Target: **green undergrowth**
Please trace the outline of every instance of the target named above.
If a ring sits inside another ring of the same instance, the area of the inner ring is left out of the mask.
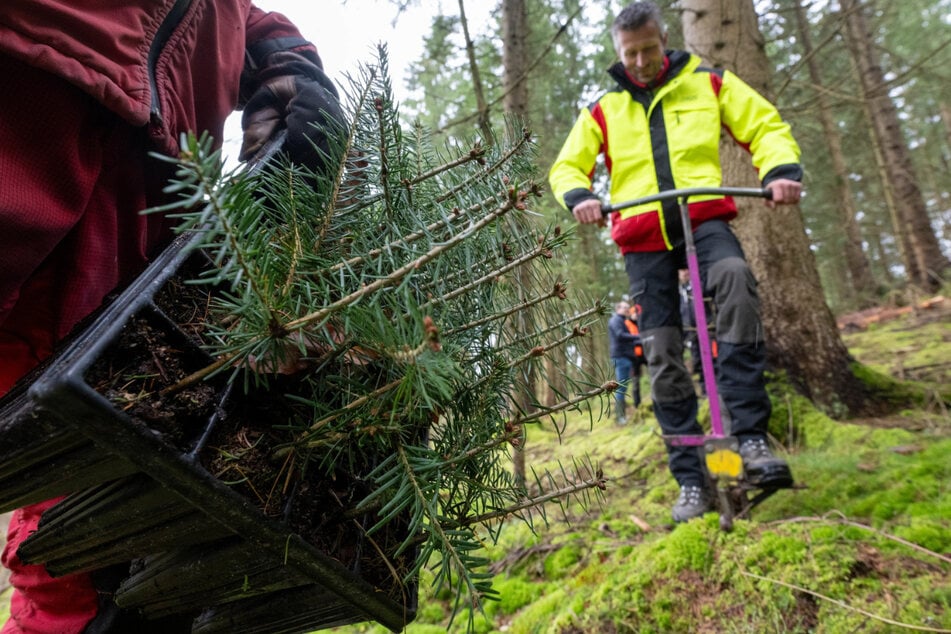
[[[587,456],[600,465],[610,480],[601,505],[553,507],[532,516],[534,531],[520,521],[504,525],[497,544],[486,538],[485,555],[495,562],[497,601],[488,601],[472,615],[472,631],[489,634],[740,633],[886,633],[906,631],[951,631],[951,424],[944,396],[882,419],[834,421],[776,379],[770,388],[774,406],[770,427],[776,450],[788,459],[798,486],[778,493],[755,508],[751,519],[736,520],[732,533],[721,531],[716,513],[676,527],[668,517],[678,490],[667,472],[665,452],[648,401],[625,427],[579,414],[568,419],[560,433],[541,426],[529,430],[526,462],[533,470],[559,469],[575,456]],[[865,372],[862,380],[879,380],[882,390],[924,394],[948,390],[940,381],[899,379],[886,346],[901,345],[910,368],[951,358],[948,321],[925,325],[921,340],[903,334],[915,325],[908,319],[880,325],[872,331],[848,336],[848,345]],[[465,632],[471,620],[465,608],[450,622],[451,596],[433,596],[425,576],[421,581],[419,616],[405,633]],[[386,632],[379,626],[365,624],[336,629],[338,634]],[[918,353],[916,346],[943,347],[942,353]]]
[[[485,634],[816,633],[951,631],[951,422],[943,398],[883,419],[841,422],[830,419],[780,383],[770,385],[774,408],[770,434],[784,443],[775,447],[788,459],[800,488],[776,494],[756,508],[751,519],[736,521],[732,533],[721,532],[716,514],[674,527],[668,513],[678,491],[666,471],[665,453],[647,402],[625,427],[580,413],[559,423],[560,433],[546,425],[530,428],[525,462],[537,472],[572,464],[572,457],[587,456],[600,465],[609,480],[602,505],[551,507],[530,517],[534,530],[517,520],[503,526],[497,544],[485,534],[485,554],[494,564],[496,600],[485,602],[481,611],[461,610],[453,619],[454,597],[433,592],[432,577],[423,571],[417,619],[405,629],[406,634],[438,634],[468,630]],[[907,319],[846,336],[850,350],[872,376],[913,389],[949,389],[932,378],[910,383],[898,381],[889,345],[903,346],[907,367],[928,365],[928,358],[951,359],[948,321],[924,325],[921,339],[903,335],[913,325]],[[337,634],[384,634],[384,627],[368,623],[334,629]],[[922,351],[919,358],[914,346],[941,347],[943,352]],[[8,606],[0,600],[0,623]],[[597,418],[601,404],[591,405]]]
[[[564,447],[596,454],[615,468],[604,505],[598,508],[569,509],[566,517],[548,515],[548,524],[536,523],[535,534],[522,524],[506,526],[498,543],[487,547],[486,555],[499,563],[495,586],[500,598],[487,603],[474,620],[476,632],[542,633],[609,632],[894,632],[904,623],[938,631],[951,629],[951,460],[951,438],[893,429],[876,429],[835,422],[817,414],[803,421],[805,444],[786,454],[801,489],[779,493],[757,507],[751,520],[737,520],[732,533],[721,532],[716,514],[674,528],[667,516],[676,491],[662,467],[662,445],[648,428],[617,428],[604,423],[564,434]],[[409,634],[466,630],[469,614],[464,610],[447,629],[451,606],[447,597],[429,597],[424,579],[419,618],[405,630]],[[536,432],[529,440],[539,454],[547,436]],[[383,632],[379,627],[355,626],[340,631]]]
[[[892,395],[897,402],[907,396],[926,410],[941,409],[940,403],[951,400],[951,305],[936,313],[913,314],[902,319],[870,324],[865,331],[842,334],[843,340],[854,357],[861,362],[855,365],[856,375],[878,392]],[[951,303],[947,298],[942,305]]]

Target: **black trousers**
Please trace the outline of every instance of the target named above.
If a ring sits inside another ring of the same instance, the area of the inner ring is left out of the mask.
[[[741,438],[765,434],[771,409],[764,378],[765,352],[756,283],[739,243],[728,224],[722,221],[708,221],[698,226],[694,233],[704,297],[711,297],[715,308],[715,331],[718,344],[717,387],[729,419],[730,433]],[[639,325],[650,377],[655,414],[665,435],[703,434],[697,420],[697,399],[691,377],[683,359],[683,330],[679,306],[678,271],[687,267],[685,250],[682,245],[672,251],[625,254],[625,262],[632,300],[641,306]],[[679,484],[702,484],[705,477],[698,448],[673,446],[667,443],[668,463],[672,474]]]

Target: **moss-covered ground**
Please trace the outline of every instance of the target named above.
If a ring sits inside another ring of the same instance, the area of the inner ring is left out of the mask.
[[[675,527],[668,514],[678,490],[666,471],[664,449],[647,401],[626,427],[580,415],[568,418],[560,434],[541,427],[530,430],[526,461],[536,472],[571,464],[574,457],[586,456],[601,467],[610,481],[599,502],[548,509],[545,516],[533,515],[533,531],[522,521],[505,525],[496,544],[487,538],[486,555],[493,563],[497,598],[472,615],[466,609],[451,622],[452,597],[434,594],[426,574],[421,580],[418,615],[405,634],[465,632],[472,616],[473,632],[521,634],[704,633],[885,633],[911,631],[951,632],[951,375],[951,315],[944,313],[938,318],[912,314],[843,336],[865,379],[885,389],[916,395],[918,404],[884,418],[840,421],[827,418],[775,380],[772,385],[774,437],[784,441],[775,448],[788,459],[800,488],[778,493],[754,509],[751,519],[737,520],[731,533],[721,531],[716,513]],[[386,630],[370,623],[335,629],[338,634],[383,634]],[[0,623],[6,618],[8,591],[0,596]]]
[[[536,471],[572,464],[572,457],[588,456],[611,478],[600,503],[552,510],[533,518],[534,531],[520,521],[504,526],[497,543],[486,543],[486,554],[492,561],[498,598],[471,615],[466,609],[450,623],[451,597],[433,595],[427,577],[422,578],[418,617],[405,634],[465,632],[472,615],[474,632],[519,634],[706,633],[885,633],[909,631],[951,632],[951,377],[951,310],[938,315],[908,315],[843,336],[864,379],[897,394],[912,395],[918,404],[882,418],[838,421],[828,418],[776,380],[770,385],[775,410],[770,424],[778,450],[788,459],[799,488],[778,493],[755,508],[750,519],[737,520],[731,533],[722,531],[715,513],[676,527],[668,518],[678,490],[667,472],[663,446],[647,402],[631,425],[617,426],[606,418],[592,422],[586,415],[569,418],[561,435],[538,427],[529,434],[527,463]],[[365,624],[336,629],[337,634],[384,633],[379,626]]]

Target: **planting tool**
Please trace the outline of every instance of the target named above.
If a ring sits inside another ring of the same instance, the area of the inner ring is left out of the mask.
[[[756,505],[768,498],[782,487],[758,488],[747,481],[737,439],[729,434],[729,420],[725,421],[717,386],[713,363],[712,347],[709,335],[698,259],[689,215],[688,200],[692,196],[719,195],[772,199],[772,193],[769,189],[725,187],[698,187],[663,191],[659,193],[602,207],[604,215],[627,208],[654,202],[676,199],[679,205],[680,217],[683,229],[687,266],[690,278],[704,383],[710,407],[711,433],[704,435],[664,435],[664,439],[673,445],[703,447],[706,471],[715,485],[720,513],[720,526],[725,531],[731,530],[734,518],[743,517]],[[756,491],[751,499],[747,494]]]

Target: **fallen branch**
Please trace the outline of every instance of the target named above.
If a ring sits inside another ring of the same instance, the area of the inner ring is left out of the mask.
[[[523,560],[535,554],[543,554],[556,551],[562,547],[560,544],[545,543],[526,548],[509,550],[504,559],[492,563],[489,567],[493,574],[509,570]]]
[[[924,626],[918,626],[905,623],[882,617],[819,593],[797,585],[766,577],[740,570],[741,574],[748,577],[772,583],[813,596],[839,606],[845,609],[850,610],[877,621],[911,630],[951,634],[951,630]]]
[[[947,563],[951,563],[951,557],[946,556],[896,536],[884,532],[864,524],[859,523],[848,519],[838,511],[831,511],[824,516],[818,517],[799,517],[789,518],[767,523],[770,524],[775,524],[805,522],[830,522],[860,528],[877,534],[882,537],[889,539],[917,551],[934,557]],[[829,514],[840,515],[839,519],[829,518]]]

